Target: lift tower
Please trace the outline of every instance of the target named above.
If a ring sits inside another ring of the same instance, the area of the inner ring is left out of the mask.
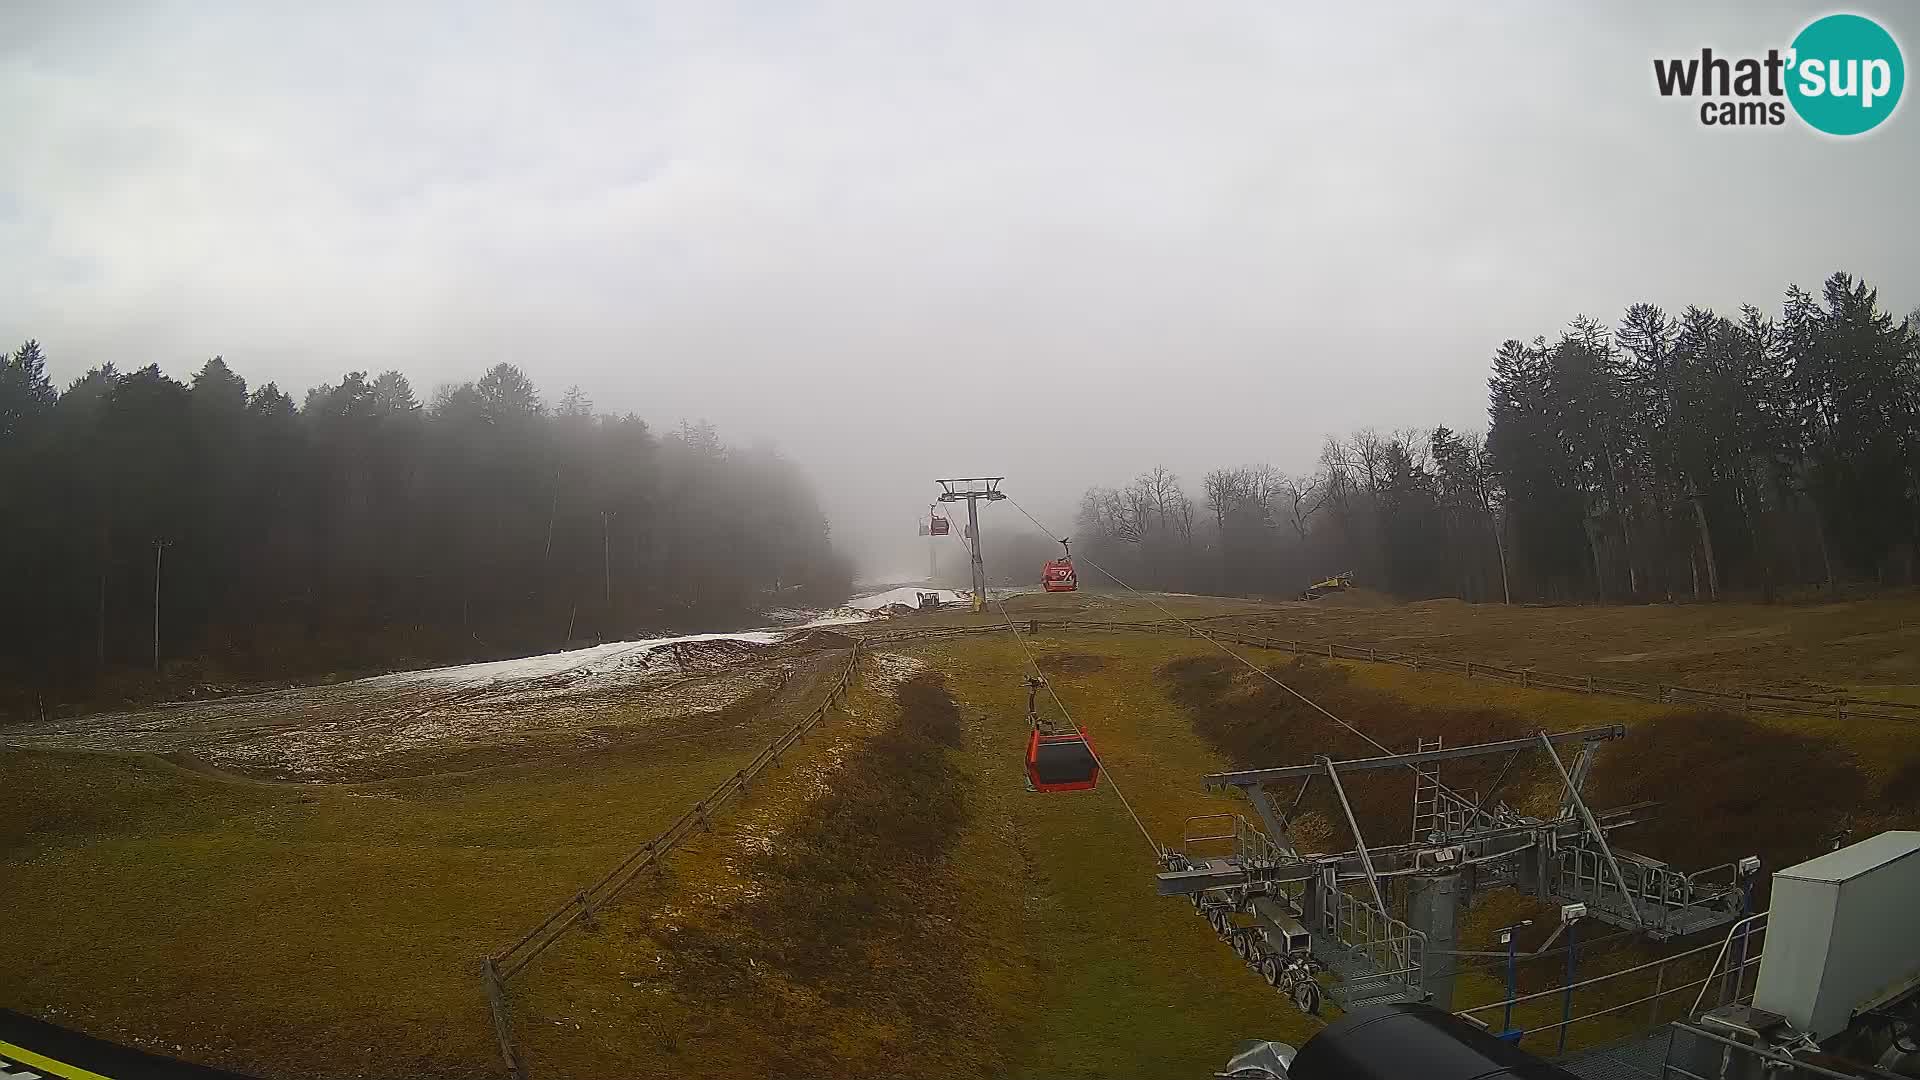
[[[981,500],[998,501],[1008,497],[997,489],[1004,477],[937,479],[944,490],[937,500],[942,503],[965,501],[968,507],[968,522],[967,537],[970,553],[972,584],[972,610],[976,612],[984,611],[986,599],[986,585],[976,504]]]

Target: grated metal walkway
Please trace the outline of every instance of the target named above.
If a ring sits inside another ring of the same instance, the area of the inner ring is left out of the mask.
[[[1370,960],[1324,935],[1313,935],[1311,939],[1313,956],[1340,978],[1327,987],[1328,995],[1343,1008],[1350,1011],[1367,1005],[1393,1002],[1422,1000],[1425,996],[1418,988],[1410,987],[1399,978],[1382,975]]]
[[[1675,1034],[1672,1026],[1664,1026],[1608,1044],[1572,1054],[1557,1063],[1584,1080],[1662,1080]]]

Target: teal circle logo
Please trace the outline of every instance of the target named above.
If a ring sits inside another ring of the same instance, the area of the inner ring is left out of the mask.
[[[1904,85],[1904,63],[1898,44],[1888,32],[1872,19],[1852,14],[1834,14],[1818,19],[1802,29],[1793,41],[1787,92],[1794,111],[1813,128],[1830,135],[1849,136],[1869,132],[1890,116],[1898,105]]]

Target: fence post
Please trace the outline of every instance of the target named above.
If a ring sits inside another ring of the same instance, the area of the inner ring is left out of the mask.
[[[1743,715],[1751,715],[1751,697],[1750,692],[1743,690],[1741,695],[1742,701]]]
[[[1530,682],[1529,680],[1530,668],[1522,668],[1520,673],[1521,677],[1521,686],[1524,688],[1529,688]]]
[[[1029,636],[1037,635],[1039,625],[1038,620],[1030,619],[1029,622]]]
[[[1335,646],[1333,642],[1329,641],[1327,648],[1327,656],[1329,660],[1335,659]]]
[[[1593,677],[1590,673],[1585,676],[1585,689],[1587,693],[1594,693]]]
[[[504,987],[494,959],[489,956],[483,960],[482,980],[488,999],[494,1027],[504,1065],[511,1080],[526,1080],[526,1074],[517,1056],[513,1043],[509,1016],[504,996]]]
[[[1465,677],[1471,679],[1473,676],[1473,666],[1470,659],[1465,661]]]

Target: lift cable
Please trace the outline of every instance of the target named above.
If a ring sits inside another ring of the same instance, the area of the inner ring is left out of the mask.
[[[1025,656],[1027,665],[1031,668],[1070,725],[1083,732],[1039,666],[1034,653],[1008,613],[1003,600],[989,597],[997,608],[1008,632],[1020,647]],[[1149,846],[1156,861],[1161,857],[1161,849],[1121,789],[1114,773],[1100,757],[1089,739],[1082,742],[1097,767],[1105,776],[1108,786],[1113,791]]]
[[[1337,716],[1258,665],[1242,656],[1210,634],[1177,615],[1156,600],[1132,586],[1082,553],[1080,559],[1196,636],[1207,641],[1227,655],[1335,723],[1351,732],[1385,755],[1391,756],[1394,752],[1358,728]],[[1041,531],[1057,542],[1060,538],[1010,496],[1006,499]],[[1474,803],[1440,783],[1439,788],[1469,806]],[[1408,762],[1406,767],[1417,772],[1417,765]],[[1357,837],[1356,842],[1365,843]]]

